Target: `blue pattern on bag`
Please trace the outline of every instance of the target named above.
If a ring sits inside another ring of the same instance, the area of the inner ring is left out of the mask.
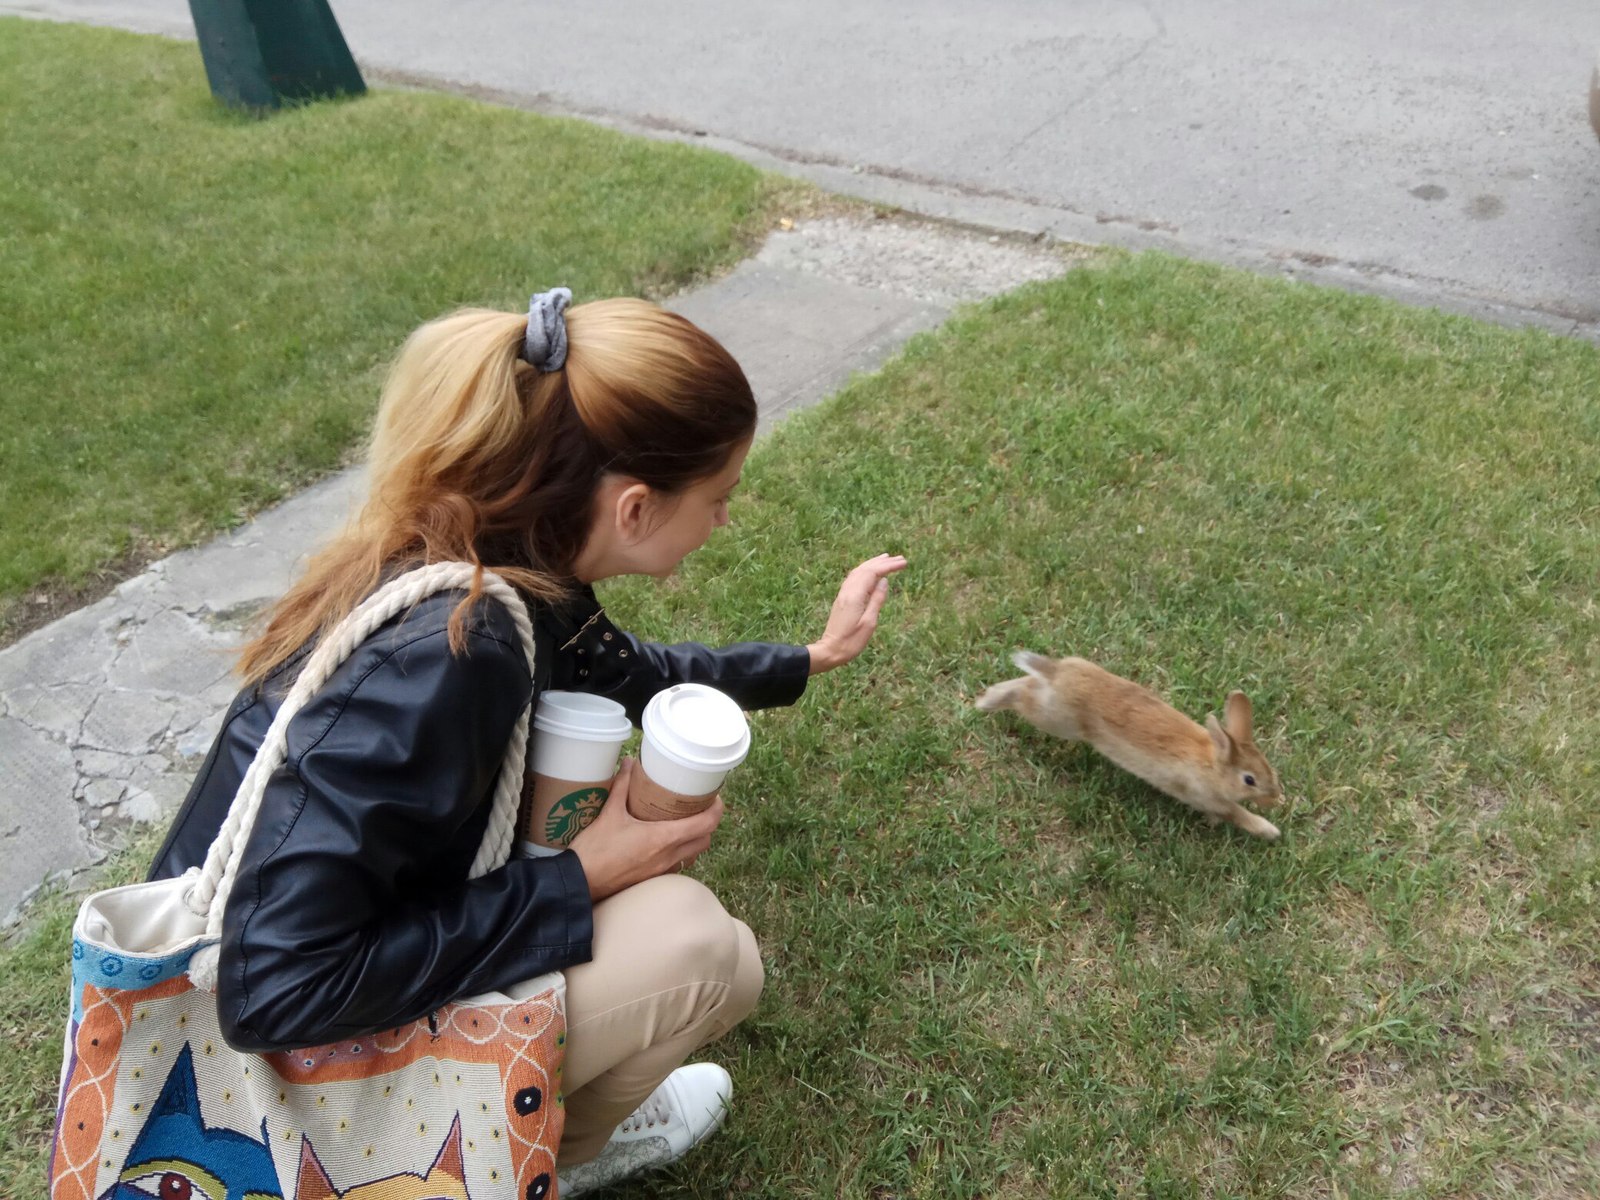
[[[137,956],[118,954],[75,938],[72,947],[72,1021],[81,1022],[83,1014],[83,989],[88,983],[104,989],[142,989],[178,976],[186,971],[193,956],[200,946],[191,946],[168,956]]]
[[[267,1141],[267,1122],[262,1120],[260,1139],[204,1123],[191,1046],[185,1044],[169,1073],[164,1086],[129,1151],[117,1183],[103,1193],[99,1200],[147,1200],[151,1197],[204,1197],[212,1192],[205,1186],[208,1181],[225,1189],[225,1200],[280,1200],[283,1194]]]

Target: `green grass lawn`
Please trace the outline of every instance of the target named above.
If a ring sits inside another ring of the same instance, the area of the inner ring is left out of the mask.
[[[1600,875],[1595,797],[1600,737],[1600,356],[1590,346],[1154,257],[1107,259],[968,313],[757,448],[730,529],[666,588],[628,587],[606,597],[614,617],[653,635],[814,637],[839,572],[884,548],[911,557],[876,643],[852,669],[820,680],[798,709],[759,717],[753,757],[728,788],[729,819],[699,872],[763,938],[770,978],[759,1012],[718,1050],[741,1089],[730,1128],[671,1178],[629,1195],[852,1197],[1592,1196],[1600,1193]],[[1204,822],[1093,755],[969,706],[1019,647],[1084,654],[1154,687],[1198,717],[1238,685],[1254,697],[1259,739],[1285,778],[1284,840],[1271,846]]]
[[[656,638],[814,637],[844,569],[883,548],[911,556],[874,646],[850,669],[822,678],[798,707],[757,718],[755,751],[726,790],[730,816],[697,871],[762,937],[770,974],[760,1010],[714,1052],[734,1070],[738,1095],[729,1128],[675,1170],[619,1196],[874,1197],[1581,1197],[1600,1193],[1600,862],[1594,801],[1600,698],[1595,580],[1600,577],[1600,356],[1589,346],[1151,256],[1104,255],[1067,277],[968,311],[823,407],[792,418],[753,451],[733,523],[671,583],[617,586],[604,597],[624,625]],[[1085,654],[1155,687],[1197,717],[1241,685],[1290,796],[1275,846],[1215,828],[1085,751],[969,707],[1018,647]],[[0,1008],[13,1052],[0,1067],[0,1195],[31,1195],[48,1126],[66,984],[63,899],[38,913],[31,940],[0,954]]]
[[[736,1074],[729,1128],[671,1172],[616,1195],[717,1197],[1579,1197],[1600,1194],[1600,844],[1594,799],[1600,738],[1600,354],[1587,345],[1169,260],[1106,254],[1068,277],[970,310],[822,408],[793,417],[754,450],[729,529],[669,584],[613,587],[604,597],[618,621],[652,638],[813,638],[845,568],[880,549],[911,557],[873,648],[790,710],[759,716],[753,756],[729,784],[727,823],[697,871],[762,938],[770,972],[761,1008],[714,1052]],[[741,168],[671,149],[662,160],[591,131],[422,97],[386,95],[249,124],[210,111],[190,48],[0,22],[9,157],[18,72],[40,87],[51,38],[89,37],[137,110],[111,150],[77,145],[66,127],[34,146],[40,161],[143,163],[115,188],[84,185],[56,206],[38,169],[1,180],[9,220],[2,295],[40,315],[4,324],[8,369],[74,432],[56,444],[5,409],[4,503],[25,495],[10,473],[48,454],[81,467],[29,476],[54,498],[27,519],[59,531],[72,494],[172,515],[179,493],[209,498],[169,527],[196,531],[293,483],[315,445],[331,464],[359,430],[380,358],[418,317],[459,298],[514,303],[529,276],[618,291],[717,262],[760,211],[764,185]],[[1083,654],[1156,688],[1196,717],[1242,686],[1290,796],[1275,846],[1215,828],[1090,754],[969,706],[1019,647]],[[601,154],[619,180],[660,179],[638,208],[602,188],[596,201],[678,231],[654,243],[568,251],[486,211],[487,176],[419,209],[406,166],[466,152],[435,133],[372,151],[387,133],[505,121],[505,137]],[[65,899],[57,898],[0,957],[0,1196],[38,1196],[66,1001]],[[167,121],[192,131],[184,181],[160,185],[167,216],[103,228],[90,210],[154,188],[170,168],[133,152]],[[197,291],[231,241],[197,206],[196,187],[217,189],[242,228],[265,229],[236,275]],[[392,233],[382,261],[421,245],[374,288],[362,273],[377,228]],[[195,430],[238,420],[230,449],[200,451]],[[163,409],[176,389],[208,398],[204,417]],[[160,412],[161,438],[126,426],[131,408]],[[86,339],[68,354],[45,334],[66,322]],[[270,179],[287,199],[269,214],[250,196]],[[161,250],[134,256],[143,223]]]
[[[385,363],[415,324],[465,302],[519,308],[533,289],[565,283],[582,299],[614,294],[659,294],[736,260],[797,188],[721,155],[437,95],[382,91],[353,102],[313,105],[262,121],[232,115],[212,103],[195,46],[104,30],[0,18],[0,390],[0,642],[33,608],[230,525],[346,461],[367,428]]]

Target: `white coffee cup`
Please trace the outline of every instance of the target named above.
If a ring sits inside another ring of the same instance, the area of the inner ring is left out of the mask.
[[[532,722],[534,732],[530,787],[525,794],[519,821],[519,851],[524,857],[559,853],[596,816],[608,796],[616,772],[621,749],[633,729],[622,705],[604,697],[577,692],[547,691],[540,696]]]
[[[628,809],[636,818],[647,820],[675,819],[705,810],[729,773],[745,760],[752,742],[748,723],[739,705],[724,693],[705,684],[684,683],[660,691],[643,711],[640,765],[630,789]]]

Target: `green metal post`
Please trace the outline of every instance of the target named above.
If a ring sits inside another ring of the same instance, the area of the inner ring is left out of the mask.
[[[188,0],[213,96],[229,107],[260,111],[279,108],[286,103],[365,92],[365,84],[326,0]]]

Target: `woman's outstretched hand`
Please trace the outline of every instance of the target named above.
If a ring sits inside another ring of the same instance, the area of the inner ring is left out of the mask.
[[[879,613],[888,595],[888,577],[906,567],[908,561],[902,556],[883,554],[860,564],[847,575],[834,602],[822,637],[807,647],[811,660],[810,674],[820,674],[850,662],[862,652],[876,628]]]
[[[598,901],[643,880],[678,870],[706,850],[725,810],[719,794],[701,814],[673,820],[645,822],[633,817],[626,807],[630,783],[637,766],[635,759],[625,758],[608,796],[597,817],[574,838],[570,847],[578,856],[588,883],[592,901]]]

